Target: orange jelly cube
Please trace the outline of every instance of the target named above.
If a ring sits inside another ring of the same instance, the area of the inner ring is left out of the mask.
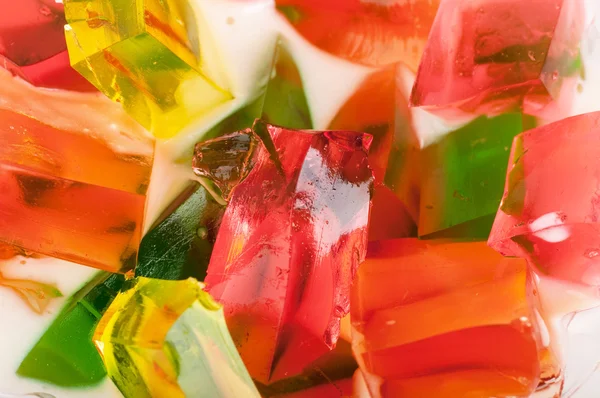
[[[0,241],[24,250],[36,252],[114,272],[127,272],[135,266],[145,207],[145,195],[149,181],[153,158],[153,142],[139,126],[124,114],[118,105],[94,94],[70,93],[36,88],[0,69],[0,218]]]
[[[456,243],[441,241],[421,241],[414,238],[371,242],[366,262],[361,265],[354,285],[352,301],[353,349],[373,397],[421,396],[426,397],[485,397],[528,396],[540,385],[541,359],[549,351],[541,342],[537,311],[528,301],[531,290],[528,286],[526,263],[520,259],[502,258],[482,242]]]

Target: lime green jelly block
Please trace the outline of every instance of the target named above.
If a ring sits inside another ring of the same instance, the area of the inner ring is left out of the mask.
[[[93,330],[101,316],[119,290],[124,280],[122,275],[111,275],[106,272],[101,272],[70,298],[68,303],[44,334],[24,359],[16,372],[20,375],[26,377],[45,381],[56,385],[68,387],[82,387],[96,384],[103,380],[106,374],[103,363],[92,342]]]
[[[421,173],[421,193],[419,219],[419,237],[450,237],[459,236],[463,238],[486,239],[488,235],[502,196],[511,145],[514,137],[532,124],[531,118],[515,113],[490,118],[483,116],[441,138],[438,142],[425,148],[422,152],[420,161]]]
[[[242,361],[228,332],[221,307],[202,289],[203,285],[192,278],[181,281],[168,281],[138,277],[126,283],[123,290],[114,300],[99,323],[94,336],[95,343],[103,358],[109,375],[126,398],[140,398],[163,397],[175,398],[194,397],[260,397]]]
[[[200,41],[194,13],[186,0],[64,0],[66,17],[69,24],[65,28],[65,32],[71,65],[81,74],[112,100],[122,103],[127,112],[157,137],[167,138],[174,135],[191,120],[198,117],[231,98],[231,94],[220,88],[203,73],[200,55]]]
[[[204,280],[224,207],[218,204],[205,189],[196,182],[191,186],[187,188],[167,210],[171,212],[147,233],[141,241],[138,259],[138,265],[135,272],[137,276],[150,277],[158,279],[177,280],[192,277]]]

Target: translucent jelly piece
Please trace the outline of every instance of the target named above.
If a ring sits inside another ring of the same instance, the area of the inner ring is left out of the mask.
[[[4,55],[18,66],[32,65],[51,57],[66,49],[63,27],[66,23],[63,12],[62,5],[49,0],[23,0],[16,2],[5,0],[2,4],[2,12],[0,16],[0,55]]]
[[[194,151],[193,168],[195,174],[199,176],[208,178],[216,184],[225,198],[228,199],[232,189],[244,179],[253,167],[254,162],[252,161],[254,152],[259,141],[254,135],[251,129],[247,129],[202,142],[196,144]]]
[[[57,88],[80,91],[91,91],[95,88],[73,70],[69,63],[63,27],[66,22],[64,16],[63,5],[52,0],[25,0],[16,2],[5,0],[2,4],[2,12],[0,16],[0,55],[13,63],[20,76],[37,86]]]
[[[360,84],[355,92],[343,105],[330,124],[329,128],[359,131],[364,131],[373,136],[373,141],[369,150],[369,160],[376,179],[382,182],[387,166],[387,162],[395,136],[395,125],[397,112],[408,111],[406,103],[402,104],[401,99],[397,98],[396,85],[396,67],[386,67],[370,74]]]
[[[117,296],[103,317],[94,334],[95,343],[103,358],[109,375],[123,394],[127,397],[189,397],[200,396],[223,397],[260,397],[236,351],[226,326],[222,310],[202,288],[202,284],[193,279],[182,281],[162,281],[145,278],[136,278],[125,285],[125,290]]]
[[[1,70],[0,81],[3,88],[0,98],[0,182],[3,194],[0,198],[0,240],[21,248],[116,272],[126,272],[134,267],[140,238],[144,212],[145,196],[153,160],[153,143],[137,125],[123,114],[117,106],[94,95],[37,89]]]
[[[308,106],[301,75],[292,56],[286,48],[283,42],[279,42],[276,53],[273,66],[273,74],[268,83],[264,101],[263,109],[261,118],[268,123],[275,124],[297,129],[309,129],[313,128],[310,110]]]
[[[503,197],[489,239],[489,245],[505,255],[526,257],[544,273],[558,278],[595,286],[600,284],[599,252],[600,242],[597,238],[599,229],[600,207],[598,185],[600,170],[597,166],[600,155],[600,144],[598,136],[600,129],[600,113],[596,112],[573,117],[528,131],[516,137],[512,149]]]
[[[347,392],[348,381],[356,370],[358,366],[353,356],[351,346],[347,341],[339,340],[335,348],[308,365],[301,374],[266,385],[256,382],[255,383],[262,397],[266,398],[275,397],[311,397],[318,392],[322,397],[326,393],[332,394],[331,396],[339,395],[341,391]]]
[[[412,189],[411,185],[415,182],[413,171],[418,167],[418,158],[408,150],[408,142],[413,134],[410,115],[406,100],[397,89],[397,66],[392,66],[377,70],[369,75],[359,84],[357,89],[339,110],[329,126],[330,129],[340,130],[365,131],[374,137],[369,152],[369,162],[376,180],[374,189],[373,206],[369,230],[369,240],[386,239],[413,236],[416,228],[412,219],[418,210],[418,205],[408,193]],[[387,173],[394,174],[393,178],[386,178]]]
[[[553,109],[555,119],[558,111],[563,115],[569,108],[576,75],[580,68],[579,45],[583,23],[583,9],[581,0],[534,0],[525,2],[518,0],[442,0],[425,49],[411,97],[411,104],[450,118],[459,117],[466,113],[494,115],[508,110],[521,108],[528,113],[538,114],[554,100],[566,109]],[[563,88],[567,98],[563,99]]]
[[[185,279],[192,277],[199,279],[204,279],[221,219],[225,208],[218,204],[204,188],[196,183],[184,191],[178,198],[165,212],[164,216],[143,238],[139,248],[138,264],[135,271],[136,276],[141,276],[162,279]]]
[[[481,117],[443,137],[437,142],[423,149],[420,156],[421,163],[420,168],[422,174],[419,219],[419,236],[487,238],[502,195],[502,187],[513,138],[527,128],[529,121],[527,117],[516,113],[501,115],[493,118]]]
[[[21,71],[28,81],[34,85],[39,87],[56,88],[84,92],[96,91],[97,89],[71,67],[67,50],[65,50],[45,60],[34,64],[21,67]]]
[[[63,386],[84,386],[98,384],[106,374],[103,363],[91,341],[91,337],[98,322],[123,285],[125,278],[121,275],[101,272],[70,298],[66,305],[22,362],[18,370],[19,375],[44,381]],[[159,279],[178,280],[194,277],[204,278],[216,234],[216,230],[223,208],[212,200],[207,192],[196,183],[186,191],[169,207],[167,216],[147,233],[141,243],[136,275]],[[169,212],[176,206],[176,211]]]
[[[440,0],[393,0],[381,1],[357,0],[338,0],[325,2],[317,0],[276,0],[277,7],[288,19],[291,24],[309,41],[321,49],[350,61],[373,66],[380,66],[403,62],[412,69],[416,70]]]
[[[502,259],[482,242],[470,243],[449,243],[438,241],[420,241],[413,238],[370,243],[368,259],[359,268],[352,299],[353,349],[373,397],[418,396],[453,397],[460,396],[527,396],[535,390],[540,380],[540,355],[547,351],[541,342],[538,330],[539,324],[532,305],[528,301],[526,262],[520,259]]]
[[[330,383],[318,385],[307,389],[288,393],[284,393],[273,396],[273,398],[316,398],[345,397],[353,397],[352,380],[351,378],[341,380]]]
[[[71,65],[97,88],[110,98],[122,104],[127,112],[155,135],[161,137],[172,137],[191,120],[202,115],[231,98],[230,94],[216,85],[203,71],[200,55],[201,40],[208,40],[198,36],[196,17],[190,4],[185,0],[160,1],[156,0],[111,0],[107,1],[65,0],[65,11],[68,23],[65,30]]]
[[[66,387],[77,387],[94,385],[100,382],[106,374],[102,361],[91,340],[92,333],[101,316],[116,295],[123,284],[124,278],[120,275],[111,275],[104,272],[98,274],[81,289],[72,296],[53,322],[23,360],[16,372],[21,376],[31,378]]]
[[[372,173],[368,165],[367,152],[371,137],[364,133],[299,131],[268,125],[267,129],[278,155],[276,162],[263,144],[258,148],[256,165],[246,179],[234,190],[221,225],[206,278],[207,290],[223,305],[232,336],[252,376],[265,384],[300,373],[304,367],[334,346],[339,334],[339,320],[349,309],[349,291],[354,273],[365,254],[372,182]],[[257,122],[254,131],[265,126]]]

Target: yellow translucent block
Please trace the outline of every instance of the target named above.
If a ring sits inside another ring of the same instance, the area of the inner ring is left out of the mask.
[[[231,94],[219,87],[203,73],[200,52],[201,42],[196,24],[196,16],[187,0],[64,0],[65,12],[68,24],[64,27],[71,66],[111,99],[121,103],[129,114],[157,137],[166,138],[173,136],[191,120],[199,117],[232,98]]]
[[[202,289],[204,285],[191,278],[183,281],[169,281],[138,277],[127,282],[123,290],[114,300],[100,321],[94,335],[94,341],[104,361],[108,374],[125,397],[139,398],[162,397],[176,398],[195,397],[260,397],[241,359],[229,334],[221,307]]]

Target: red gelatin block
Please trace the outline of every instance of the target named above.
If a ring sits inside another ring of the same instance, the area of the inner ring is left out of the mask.
[[[489,245],[504,255],[525,257],[543,273],[562,279],[595,286],[600,285],[600,194],[598,189],[600,178],[600,111],[569,118],[525,132],[514,138],[503,198],[488,241]]]
[[[0,48],[0,54],[5,56],[19,66],[31,65],[49,58],[66,49],[66,45],[64,37],[64,26],[66,22],[62,5],[51,0],[0,0]]]
[[[153,143],[144,130],[124,114],[118,105],[96,95],[39,89],[16,78],[6,71],[0,70],[0,189],[0,241],[22,249],[52,256],[114,272],[127,272],[135,266],[143,219],[146,193],[153,159]]]
[[[372,66],[382,66],[402,62],[413,70],[417,67],[440,0],[389,0],[383,1],[361,0],[276,0],[277,7],[286,16],[290,22],[305,38],[316,46],[332,54],[351,61]]]
[[[371,242],[367,259],[360,267],[353,289],[352,302],[353,348],[372,397],[478,397],[529,396],[540,384],[540,359],[548,350],[541,342],[538,331],[538,316],[535,309],[528,303],[527,271],[525,261],[518,259],[504,259],[486,246],[484,242],[466,243],[449,243],[442,241],[421,241],[416,238]]]
[[[583,6],[581,0],[442,0],[423,55],[411,96],[411,105],[424,108],[447,118],[460,118],[466,114],[495,115],[505,111],[523,109],[525,113],[546,115],[551,112],[566,111],[575,85],[575,76],[580,70],[579,44],[583,22]]]
[[[0,0],[0,55],[6,58],[20,68],[20,72],[28,81],[37,86],[80,91],[95,91],[95,88],[70,67],[64,34],[65,19],[63,5],[52,0]]]
[[[205,283],[210,294],[224,306],[226,319],[234,341],[252,377],[265,384],[300,373],[311,362],[334,347],[340,331],[340,318],[349,312],[351,283],[357,268],[366,254],[367,232],[373,176],[368,164],[367,153],[371,138],[368,134],[349,132],[316,132],[286,129],[257,122],[253,131],[267,130],[277,154],[261,143],[256,153],[256,164],[244,181],[234,188],[218,234]]]

